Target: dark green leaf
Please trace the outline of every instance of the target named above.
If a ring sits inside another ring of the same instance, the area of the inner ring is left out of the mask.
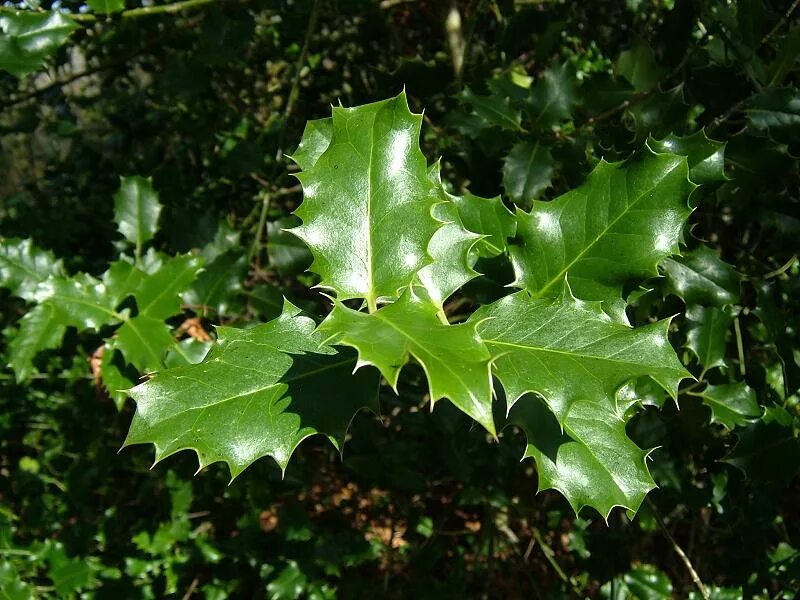
[[[692,304],[687,310],[687,318],[691,324],[687,334],[687,347],[691,350],[705,370],[725,366],[725,352],[728,332],[732,324],[734,316],[729,306],[723,309],[712,307],[704,307]]]
[[[667,257],[659,264],[665,276],[665,291],[682,299],[685,303],[721,307],[739,302],[740,277],[733,267],[721,260],[716,252],[707,246],[699,247],[678,257]]]
[[[762,411],[757,402],[755,391],[743,382],[733,384],[715,385],[708,385],[699,395],[703,401],[711,410],[711,421],[722,424],[726,428],[730,430],[738,426],[743,426],[761,416]]]
[[[552,159],[549,148],[538,143],[520,142],[513,147],[505,159],[503,170],[503,184],[507,194],[515,204],[526,208],[531,206],[534,200],[538,199],[544,191],[550,187],[553,170]]]
[[[689,176],[692,181],[699,185],[722,181],[726,179],[724,171],[724,161],[725,143],[712,140],[706,136],[703,130],[689,136],[681,137],[672,134],[660,140],[651,138],[647,141],[648,146],[656,152],[669,153],[686,156],[689,164]]]

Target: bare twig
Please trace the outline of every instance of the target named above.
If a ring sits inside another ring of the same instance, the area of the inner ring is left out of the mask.
[[[651,511],[657,523],[665,536],[688,570],[693,581],[704,600],[709,600],[710,596],[707,590],[687,555],[676,541],[666,526],[660,513],[652,500],[648,496],[646,500]]]

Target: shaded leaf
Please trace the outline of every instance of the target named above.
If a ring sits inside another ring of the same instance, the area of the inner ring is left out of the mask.
[[[218,461],[226,462],[234,478],[259,457],[272,456],[283,470],[302,439],[323,432],[340,450],[352,416],[363,406],[377,411],[378,372],[365,368],[351,375],[357,360],[353,354],[319,346],[319,337],[313,335],[314,321],[299,315],[299,310],[287,303],[281,316],[268,323],[246,330],[223,327],[218,329],[219,340],[202,363],[164,371],[130,391],[138,407],[124,446],[152,442],[158,462],[180,450],[191,449],[196,451],[201,468]]]
[[[131,380],[124,372],[124,363],[121,353],[115,350],[113,344],[106,343],[104,347],[100,368],[101,380],[109,396],[114,402],[118,410],[121,410],[128,396],[125,391],[134,386],[136,382]]]
[[[531,90],[531,104],[527,112],[533,128],[542,129],[548,129],[559,122],[570,119],[572,115],[572,108],[576,101],[577,89],[575,71],[565,65],[545,69],[541,77],[533,86]]]
[[[552,159],[549,148],[538,143],[520,142],[513,147],[505,159],[503,169],[503,184],[507,194],[512,199],[514,203],[523,207],[528,207],[547,189],[551,186],[551,180],[553,172]]]
[[[740,277],[733,267],[720,259],[716,251],[706,246],[699,247],[680,256],[666,258],[659,264],[665,276],[665,291],[682,299],[685,303],[721,307],[739,302]]]
[[[750,128],[759,133],[781,143],[796,143],[800,135],[800,91],[794,88],[767,88],[749,100],[747,111],[748,121]]]
[[[615,72],[625,78],[633,87],[636,92],[646,92],[654,88],[659,82],[664,73],[657,63],[652,49],[646,41],[639,39],[633,43],[631,48],[621,52],[617,60]]]
[[[483,237],[474,245],[474,249],[479,257],[492,257],[506,252],[508,247],[508,239],[516,236],[516,219],[513,213],[508,210],[499,195],[493,198],[483,198],[467,192],[460,196],[451,196],[450,199],[456,206],[464,228]]]
[[[761,416],[762,411],[757,402],[755,391],[742,381],[738,383],[719,385],[709,385],[699,394],[705,405],[711,409],[711,421],[722,425],[729,430],[739,426],[743,426]]]
[[[191,286],[182,296],[185,303],[197,308],[204,314],[207,308],[212,310],[218,315],[226,315],[231,313],[237,305],[237,301],[247,274],[247,259],[240,250],[230,250],[219,255],[205,266]]]
[[[22,318],[19,331],[14,335],[9,344],[9,365],[14,371],[17,382],[26,381],[35,371],[33,361],[37,354],[43,350],[57,348],[61,344],[66,328],[61,316],[55,306],[50,303],[44,303],[35,307]]]
[[[332,312],[317,329],[329,343],[353,346],[358,352],[360,365],[375,365],[396,391],[400,372],[412,356],[422,365],[428,380],[432,405],[444,396],[493,434],[495,433],[492,411],[491,382],[489,363],[490,355],[475,330],[475,324],[448,325],[439,320],[437,306],[408,290],[397,301],[371,314],[356,311],[337,303]]]
[[[288,230],[300,224],[300,220],[292,214],[267,224],[267,248],[270,265],[276,269],[281,276],[290,276],[299,274],[308,269],[312,262],[312,255],[304,242]]]
[[[686,316],[690,323],[690,327],[687,333],[687,346],[697,358],[705,370],[725,366],[725,355],[727,335],[733,321],[734,316],[729,307],[722,309],[714,307],[704,307],[692,304],[687,310]]]
[[[459,97],[461,101],[471,105],[475,114],[487,123],[507,130],[518,131],[521,129],[521,115],[520,111],[512,108],[508,99],[497,94],[493,94],[486,96],[477,95],[472,90],[466,87]]]

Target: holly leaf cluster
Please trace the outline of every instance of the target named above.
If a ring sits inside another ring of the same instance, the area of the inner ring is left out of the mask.
[[[319,287],[332,298],[333,309],[318,325],[288,302],[277,319],[249,330],[221,329],[219,339],[203,362],[164,371],[130,391],[138,407],[127,443],[153,443],[158,460],[182,449],[195,449],[202,467],[218,460],[228,464],[233,478],[259,457],[272,456],[284,469],[294,449],[308,434],[326,434],[340,449],[352,415],[363,406],[377,411],[378,374],[395,390],[406,364],[419,363],[427,378],[431,406],[446,398],[496,438],[506,425],[518,426],[529,439],[525,455],[536,459],[541,487],[560,490],[576,510],[589,505],[606,517],[615,505],[636,510],[654,484],[646,465],[648,450],[638,448],[627,436],[626,425],[642,399],[622,392],[631,382],[647,379],[676,399],[681,381],[692,377],[679,360],[668,339],[669,319],[633,328],[626,312],[627,290],[658,274],[658,265],[677,255],[695,187],[691,170],[701,163],[691,142],[668,137],[678,152],[646,146],[624,163],[600,163],[581,186],[549,202],[535,201],[529,210],[508,210],[502,199],[453,194],[442,181],[438,163],[429,166],[419,146],[422,117],[410,111],[405,94],[356,108],[334,107],[332,118],[310,122],[294,156],[305,199],[296,213],[302,224],[287,231],[303,240],[314,256],[310,269],[320,277]],[[515,278],[503,298],[482,305],[464,322],[451,322],[447,303],[478,274],[475,261],[490,257],[510,259]],[[541,118],[550,122],[564,111],[549,108]],[[507,406],[495,410],[502,396]]]

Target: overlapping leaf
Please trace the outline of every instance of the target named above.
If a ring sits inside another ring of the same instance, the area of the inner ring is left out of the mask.
[[[506,392],[510,407],[525,394],[531,392],[541,396],[562,424],[567,422],[572,406],[577,402],[587,402],[614,409],[616,392],[627,382],[640,377],[650,377],[675,399],[680,380],[690,376],[679,362],[667,338],[668,321],[662,321],[634,329],[615,321],[602,311],[599,302],[584,302],[573,297],[568,286],[562,283],[561,295],[555,299],[531,299],[524,290],[481,308],[470,318],[493,357],[493,370]]]
[[[9,289],[12,294],[29,301],[34,299],[37,286],[52,276],[62,278],[65,274],[61,259],[57,261],[51,252],[41,250],[34,245],[30,239],[7,239],[0,242],[0,286]]]
[[[352,346],[358,351],[360,365],[375,365],[395,389],[402,369],[413,355],[425,371],[429,385],[432,404],[445,397],[493,434],[495,430],[492,414],[491,378],[489,364],[490,354],[477,334],[474,324],[446,325],[437,318],[438,307],[409,289],[393,304],[386,306],[371,314],[355,311],[339,303],[318,330],[328,343]]]
[[[698,394],[703,401],[711,410],[711,421],[721,424],[728,429],[732,429],[738,426],[742,426],[757,419],[763,413],[757,402],[755,391],[743,382],[738,383],[718,385],[708,385],[703,391]]]
[[[67,41],[77,26],[73,20],[57,11],[44,12],[17,11],[0,13],[0,68],[7,71],[20,78],[41,68],[45,60]]]
[[[664,273],[667,293],[671,293],[681,298],[688,304],[722,307],[739,302],[740,277],[730,265],[721,260],[715,251],[705,246],[700,246],[694,250],[686,253],[679,257],[669,257],[663,260],[660,266]]]
[[[563,494],[577,514],[584,506],[595,508],[605,519],[616,505],[636,511],[648,492],[655,487],[645,463],[648,453],[638,448],[626,435],[624,421],[613,414],[611,407],[585,401],[576,402],[561,425],[544,403],[530,395],[515,404],[509,417],[510,421],[524,429],[528,442],[524,457],[532,457],[536,460],[540,490],[555,489]]]
[[[691,325],[687,333],[687,346],[697,358],[705,370],[724,366],[727,335],[734,318],[733,312],[728,307],[721,309],[714,307],[705,307],[693,305],[687,309],[687,319]]]
[[[657,273],[656,266],[664,257],[677,252],[684,224],[690,212],[686,200],[695,186],[689,181],[686,158],[669,154],[655,154],[646,150],[624,164],[601,163],[589,176],[585,184],[550,202],[535,202],[531,213],[517,212],[519,245],[512,246],[510,252],[516,275],[515,285],[527,289],[535,297],[559,296],[564,277],[567,273],[576,296],[585,300],[602,300],[606,311],[621,321],[625,321],[622,286],[631,280],[644,279]]]
[[[315,257],[311,269],[322,277],[321,285],[333,289],[339,299],[364,298],[373,307],[380,298],[395,298],[401,289],[409,284],[418,270],[430,262],[426,247],[439,224],[430,213],[439,196],[427,173],[426,162],[418,143],[422,116],[409,112],[404,92],[392,99],[354,108],[333,107],[333,130],[330,144],[313,165],[298,175],[304,190],[304,202],[296,213],[303,221],[303,225],[290,231],[305,241]]]
[[[356,363],[355,354],[320,346],[319,336],[314,335],[314,321],[300,315],[300,310],[287,303],[280,318],[248,330],[220,328],[218,342],[203,363],[163,371],[154,378],[130,391],[138,406],[125,445],[153,443],[157,462],[181,450],[192,449],[197,453],[200,467],[219,461],[226,462],[234,478],[259,457],[272,456],[284,470],[294,450],[305,437],[319,433],[326,434],[340,449],[352,416],[363,406],[377,411],[377,371],[367,368],[351,374]]]

